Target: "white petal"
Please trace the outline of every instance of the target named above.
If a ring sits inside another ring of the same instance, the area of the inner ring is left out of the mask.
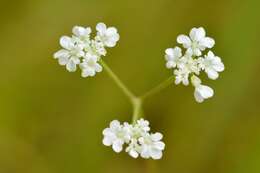
[[[101,72],[103,68],[102,67],[102,66],[97,63],[95,65],[95,71],[97,72]]]
[[[102,34],[105,32],[107,28],[105,24],[103,23],[98,23],[96,26],[96,30]]]
[[[207,55],[208,58],[214,58],[215,56],[213,52],[211,51],[209,51]]]
[[[54,54],[54,58],[56,59],[62,57],[67,57],[68,59],[69,55],[69,51],[63,49],[61,50],[60,50]]]
[[[147,132],[150,131],[150,127],[146,127],[148,126],[144,127],[143,126],[143,130]]]
[[[203,38],[202,41],[201,39],[199,44],[203,46],[208,48],[212,48],[215,44],[215,43],[214,39],[213,39],[209,37],[205,37],[207,38]]]
[[[208,57],[208,60],[209,58],[212,62],[212,64],[217,64],[221,63],[221,58],[216,56],[212,56],[214,57]]]
[[[155,147],[160,150],[164,150],[165,146],[166,145],[162,142],[160,141],[155,143]]]
[[[133,157],[133,158],[137,158],[139,155],[137,151],[136,153],[136,151],[132,149],[132,150],[129,151],[129,155]]]
[[[64,48],[69,50],[73,47],[73,43],[70,37],[66,36],[64,36],[60,38],[60,45]]]
[[[110,35],[105,36],[108,38],[106,40],[105,38],[104,44],[106,45],[104,46],[110,47],[114,47],[119,39],[119,34],[115,33],[116,34]]]
[[[66,69],[70,72],[75,72],[76,70],[76,65],[73,60],[69,60],[69,61],[66,65]]]
[[[166,66],[169,70],[171,68],[175,68],[176,67],[176,63],[173,61],[168,61],[166,64]]]
[[[180,58],[182,56],[182,52],[181,48],[180,48],[176,46],[173,51],[175,52],[173,52],[175,57],[178,58]]]
[[[112,144],[112,140],[111,142],[110,138],[106,137],[104,137],[102,142],[104,142],[102,143],[106,146],[111,146]]]
[[[150,157],[150,153],[147,147],[144,146],[142,149],[141,153],[141,157],[145,158],[149,158]]]
[[[174,57],[173,48],[169,48],[165,50],[165,60],[167,61],[174,60]]]
[[[91,77],[95,76],[96,73],[94,69],[92,68],[88,68],[85,70],[86,72],[85,71],[86,75]]]
[[[58,61],[60,65],[65,65],[69,62],[69,58],[65,56],[63,57],[58,58]]]
[[[109,128],[105,128],[102,133],[104,135],[106,135],[111,133],[111,129]]]
[[[169,48],[165,50],[166,56],[165,54],[165,59],[168,60],[175,60],[181,57],[182,55],[182,50],[178,47],[174,47],[176,48]]]
[[[204,38],[206,34],[204,28],[200,27],[201,28],[192,28],[192,30],[190,32],[190,38],[194,41],[199,41]]]
[[[151,135],[152,140],[155,141],[160,141],[163,137],[163,135],[162,134],[157,132],[157,133]]]
[[[200,91],[200,95],[204,98],[209,98],[213,96],[214,94],[214,93],[213,89],[207,86],[203,85],[202,84],[199,88]]]
[[[116,128],[120,127],[120,122],[117,120],[112,120],[114,121],[110,122],[110,128]]]
[[[118,153],[122,151],[122,145],[123,143],[119,140],[116,141],[115,140],[112,146],[113,150]]]
[[[198,103],[202,103],[204,100],[204,99],[196,89],[195,88],[194,95],[195,99]]]
[[[175,82],[176,85],[180,84],[181,80],[181,79],[176,77]]]
[[[171,57],[173,57],[174,51],[174,49],[172,48],[168,48],[165,50],[165,54]]]
[[[162,158],[162,151],[154,148],[152,150],[151,148],[150,154],[153,159],[157,160]]]
[[[207,69],[206,72],[209,78],[213,80],[217,79],[219,76],[218,72],[213,69]]]
[[[187,48],[191,46],[191,41],[189,37],[185,35],[180,35],[177,37],[177,41],[179,44],[183,44],[184,47]]]
[[[82,71],[81,76],[85,78],[85,77],[94,76],[95,74],[94,70],[92,70],[88,68],[87,68],[83,70]]]
[[[120,35],[117,33],[113,34],[113,37],[112,38],[114,42],[116,42],[120,39]]]
[[[213,67],[216,71],[220,72],[224,71],[225,68],[223,63],[222,62],[218,62],[220,63],[214,65]]]
[[[94,70],[90,70],[89,75],[90,76],[92,77],[95,76],[96,72]]]
[[[111,36],[117,34],[117,29],[114,27],[109,27],[106,31],[107,35]]]
[[[107,40],[106,42],[105,40],[105,46],[110,47],[114,47],[116,45],[116,41],[111,40]]]
[[[80,26],[77,26],[73,27],[73,31],[72,29],[73,34],[75,34],[77,36],[85,36],[90,34],[91,32],[91,28],[87,27],[89,28],[85,28]]]
[[[189,85],[189,81],[188,78],[184,78],[182,81],[183,85],[188,86]]]

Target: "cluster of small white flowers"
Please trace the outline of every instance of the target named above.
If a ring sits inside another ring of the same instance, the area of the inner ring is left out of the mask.
[[[115,120],[111,122],[109,128],[104,129],[103,132],[104,137],[103,140],[103,144],[107,146],[111,146],[114,151],[118,153],[122,151],[123,149],[123,145],[126,144],[128,145],[125,150],[128,154],[134,158],[136,158],[140,155],[141,157],[146,159],[150,158],[155,159],[161,159],[162,155],[162,151],[164,150],[165,146],[165,144],[161,141],[163,137],[164,136],[160,133],[149,133],[150,129],[148,120],[140,119],[134,124],[130,124],[126,122],[122,124],[121,125],[119,121]]]
[[[197,102],[201,103],[206,99],[211,97],[214,95],[214,91],[209,87],[201,84],[201,80],[197,77],[201,71],[205,71],[208,77],[209,78],[214,80],[218,78],[219,74],[217,73],[224,71],[224,65],[219,57],[214,55],[212,51],[208,51],[206,55],[203,56],[203,52],[208,48],[208,49],[213,47],[215,43],[214,39],[207,37],[204,28],[200,27],[201,28],[192,28],[190,32],[189,36],[183,35],[179,35],[177,38],[177,42],[183,46],[187,50],[183,55],[181,47],[170,48],[166,49],[165,54],[166,52],[165,58],[167,62],[165,66],[169,69],[174,69],[175,81],[176,85],[181,83],[186,86],[189,85],[189,77],[191,76],[190,80],[195,88],[194,96]]]
[[[106,47],[114,47],[119,39],[119,35],[115,27],[108,27],[103,23],[98,23],[96,27],[97,33],[93,40],[90,38],[91,30],[90,26],[86,28],[79,26],[75,26],[72,30],[73,34],[71,37],[67,36],[62,36],[60,39],[60,44],[62,47],[62,49],[55,53],[54,56],[55,59],[58,59],[59,64],[66,67],[69,72],[76,72],[78,65],[82,71],[81,75],[84,77],[94,76],[98,72],[102,72],[102,66],[98,63],[101,57],[106,55]]]

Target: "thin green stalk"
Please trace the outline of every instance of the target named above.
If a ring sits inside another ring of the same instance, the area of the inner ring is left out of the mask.
[[[114,81],[117,85],[123,92],[128,98],[131,102],[132,104],[133,102],[133,101],[135,97],[135,96],[125,85],[117,76],[104,61],[101,58],[100,62],[103,67],[108,74]]]
[[[132,122],[134,124],[142,115],[142,100],[139,98],[135,98],[133,101],[133,111],[134,109],[133,113]]]
[[[135,123],[142,115],[142,100],[134,95],[125,85],[117,76],[103,60],[100,60],[100,62],[103,67],[108,74],[114,81],[117,85],[123,92],[128,98],[132,104],[133,106],[133,111],[132,122]]]
[[[144,94],[140,97],[142,100],[146,100],[145,99],[158,93],[170,85],[174,81],[174,77],[172,76],[170,77],[160,84]]]

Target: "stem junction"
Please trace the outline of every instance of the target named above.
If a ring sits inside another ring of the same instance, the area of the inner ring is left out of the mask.
[[[142,107],[143,101],[147,98],[152,96],[158,93],[162,90],[168,86],[173,82],[174,78],[173,76],[170,77],[166,80],[160,84],[144,94],[140,96],[137,96],[131,92],[128,88],[111,69],[101,58],[100,62],[104,69],[122,91],[131,103],[132,103],[133,109],[132,123],[136,123],[136,122],[139,118],[143,116],[143,112]]]

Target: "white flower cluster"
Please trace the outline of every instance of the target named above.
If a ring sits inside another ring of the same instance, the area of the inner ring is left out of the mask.
[[[183,46],[187,50],[183,55],[182,49],[176,46],[175,48],[170,48],[166,49],[165,54],[166,52],[165,58],[167,62],[165,66],[169,69],[174,69],[175,81],[176,85],[181,83],[185,85],[189,85],[189,78],[191,75],[191,82],[195,88],[194,96],[197,102],[201,103],[206,99],[211,97],[214,95],[214,91],[209,87],[201,84],[201,80],[197,77],[201,71],[205,71],[208,77],[213,80],[217,79],[219,75],[218,72],[224,71],[224,65],[219,57],[214,55],[212,51],[208,51],[208,53],[203,56],[203,52],[208,48],[212,48],[215,43],[214,39],[207,37],[204,28],[200,27],[201,28],[192,28],[190,32],[189,36],[183,35],[179,35],[177,38],[177,42]]]
[[[122,124],[121,125],[119,121],[115,120],[110,123],[110,127],[103,130],[103,134],[104,136],[103,140],[103,144],[107,146],[112,146],[113,150],[118,153],[122,151],[123,150],[123,146],[124,144],[128,144],[127,148],[125,150],[131,157],[136,158],[140,155],[141,157],[146,159],[150,158],[155,159],[160,159],[162,156],[162,151],[164,150],[165,146],[165,144],[160,140],[164,137],[161,133],[149,133],[150,129],[148,120],[140,119],[134,124],[129,124],[126,122]]]
[[[93,40],[90,38],[91,30],[90,26],[86,28],[79,26],[75,26],[72,30],[73,34],[72,37],[66,36],[62,36],[60,39],[60,44],[62,47],[62,49],[55,53],[54,56],[55,59],[58,59],[59,64],[66,67],[69,72],[76,72],[78,64],[82,71],[81,75],[84,77],[94,76],[98,72],[102,72],[102,66],[98,62],[102,56],[106,56],[106,47],[114,47],[119,39],[119,35],[115,27],[108,27],[103,23],[98,23],[96,27],[97,33]]]

